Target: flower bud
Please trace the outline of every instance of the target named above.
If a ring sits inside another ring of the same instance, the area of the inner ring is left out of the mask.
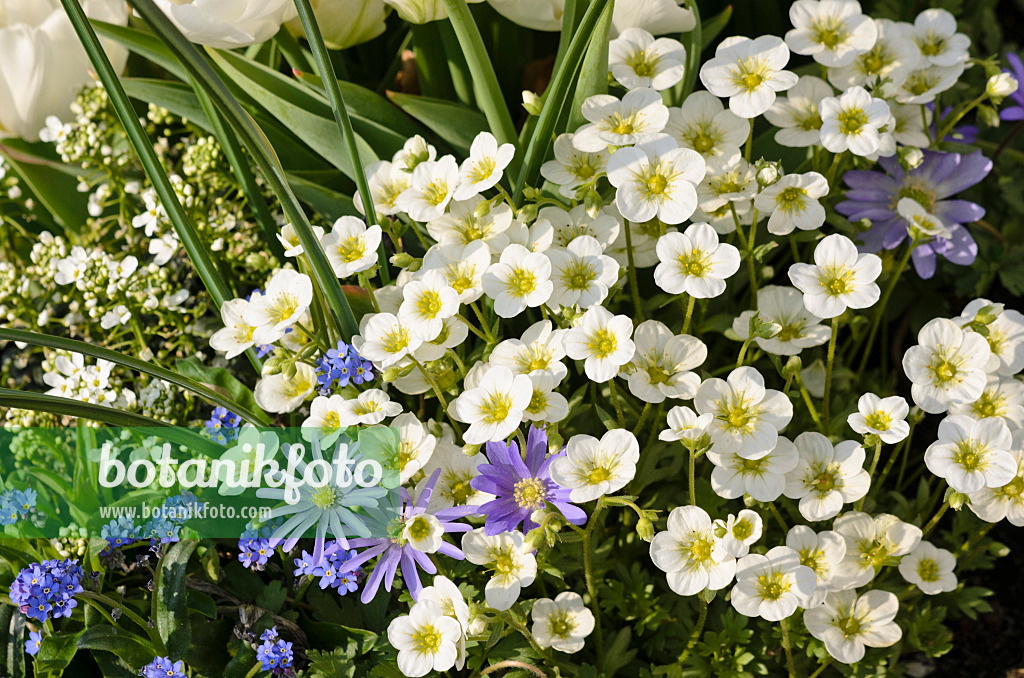
[[[642,517],[638,522],[636,529],[638,536],[643,540],[647,542],[651,542],[655,533],[653,523],[648,518]]]
[[[899,150],[899,160],[905,171],[909,171],[918,167],[923,161],[924,157],[921,149],[914,147],[901,147]]]
[[[542,97],[531,91],[525,89],[522,93],[523,105],[524,107],[530,115],[539,116],[541,112],[543,102]]]
[[[988,325],[995,321],[1002,312],[1004,308],[1004,304],[989,304],[980,309],[975,317],[974,321],[983,325]]]
[[[1001,99],[1017,91],[1018,85],[1018,81],[1008,73],[1003,72],[989,78],[986,87],[986,93],[989,97]]]
[[[603,205],[603,200],[598,192],[592,188],[587,194],[584,202],[586,211],[590,218],[595,219],[599,216]]]
[[[987,126],[995,128],[999,127],[1000,123],[1000,119],[998,111],[992,106],[982,104],[977,107],[977,117]]]
[[[771,185],[777,182],[781,176],[781,163],[772,161],[765,161],[763,158],[755,163],[756,175],[756,179],[759,186],[764,187]]]
[[[961,510],[969,501],[969,498],[966,494],[954,491],[952,488],[949,488],[946,493],[945,499],[951,508],[957,511]]]
[[[422,265],[422,260],[404,252],[401,252],[394,255],[390,258],[390,262],[397,267],[407,269],[411,272],[414,272],[420,269]]]

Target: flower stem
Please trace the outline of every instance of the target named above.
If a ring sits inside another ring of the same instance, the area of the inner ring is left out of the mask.
[[[696,507],[695,472],[695,464],[697,452],[693,447],[689,451],[689,465],[688,469],[689,493],[690,504]]]
[[[584,570],[586,587],[591,600],[590,602],[595,621],[595,633],[597,642],[598,660],[598,666],[604,666],[604,648],[603,637],[600,619],[600,611],[593,574],[592,533],[604,506],[603,497],[598,499],[597,504],[582,535],[582,544],[584,559]]]
[[[830,400],[837,335],[838,331],[839,316],[832,318],[830,339],[828,349],[826,371],[826,377],[824,393],[822,416],[822,422],[827,436],[830,429]]]
[[[642,431],[650,412],[651,408],[651,403],[649,402],[645,404],[638,422],[636,427],[636,431]]]
[[[935,514],[922,530],[922,539],[928,536],[930,532],[934,529],[949,507],[949,503],[944,502],[939,508]]]
[[[487,675],[496,671],[500,671],[505,669],[518,668],[528,671],[542,678],[546,678],[546,674],[540,669],[530,664],[524,662],[513,660],[505,660],[489,666],[476,674],[481,677]]]
[[[748,164],[751,160],[752,156],[753,134],[754,128],[754,120],[752,117],[749,121],[749,127],[748,138],[746,143],[745,152],[745,159]]]
[[[682,334],[688,334],[690,327],[695,304],[695,298],[691,295],[686,295],[688,298],[685,309],[685,313],[684,322],[682,330]]]
[[[691,634],[686,647],[683,652],[678,658],[677,663],[681,665],[686,660],[702,633],[706,620],[708,612],[708,604],[703,597],[698,596],[701,606],[698,620]]]
[[[787,524],[774,502],[768,502],[768,506],[770,511],[777,522],[784,532],[788,533],[789,529]]]
[[[799,389],[804,402],[812,419],[822,433],[826,433],[824,427],[817,411],[814,405],[810,394],[807,390],[799,373],[795,373],[794,377]]]
[[[452,417],[448,415],[448,404],[438,384],[431,373],[427,370],[419,360],[411,355],[409,357],[421,372],[430,385],[435,395],[441,404],[443,412],[460,438],[464,435],[460,426]]]
[[[743,342],[737,359],[736,368],[742,367],[745,359],[746,353],[751,342],[753,338],[749,338]]]
[[[635,309],[634,313],[638,321],[644,321],[644,316],[639,291],[631,233],[631,222],[626,221],[624,225],[627,248],[628,270],[631,292]]]
[[[882,443],[881,439],[879,438],[876,443],[872,462],[868,474],[870,478],[874,478],[874,474],[877,468],[880,458]],[[860,499],[856,506],[857,511],[861,510],[868,495],[866,492],[865,496]],[[892,458],[896,458],[894,454]],[[890,466],[892,460],[890,458]]]
[[[915,240],[910,240],[907,250],[904,254],[883,295],[872,323],[858,369],[857,376],[860,377],[866,367],[881,320],[890,297],[896,285],[907,265],[916,246]]]
[[[620,395],[615,384],[614,376],[608,383],[609,385],[610,392],[620,428],[625,428],[625,424],[624,415],[620,400]]]
[[[788,625],[786,619],[783,619],[779,621],[782,632],[783,644],[786,656],[789,676],[789,678],[796,678],[797,674],[796,674],[789,635]]]
[[[831,663],[832,659],[830,656],[826,658],[825,662],[814,671],[808,678],[817,678]]]

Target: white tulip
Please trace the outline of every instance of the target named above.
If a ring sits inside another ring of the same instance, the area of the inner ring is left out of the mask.
[[[169,17],[187,39],[192,42],[220,49],[232,49],[263,42],[273,37],[280,29],[283,23],[295,17],[296,11],[292,0],[155,0],[155,4]]]
[[[311,5],[326,46],[332,49],[343,49],[369,41],[383,33],[387,27],[385,21],[390,9],[382,0],[311,0]],[[291,34],[300,38],[305,34],[301,22],[297,17],[287,23],[286,27]]]

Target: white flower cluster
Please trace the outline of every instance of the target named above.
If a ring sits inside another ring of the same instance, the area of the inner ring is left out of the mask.
[[[52,360],[44,361],[43,382],[51,388],[47,394],[120,409],[132,409],[136,401],[136,394],[130,389],[121,387],[120,381],[111,374],[115,364],[105,360],[98,360],[92,365],[86,365],[82,354],[61,354],[56,355]]]

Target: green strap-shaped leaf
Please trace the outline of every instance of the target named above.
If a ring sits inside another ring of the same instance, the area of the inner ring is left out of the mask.
[[[476,110],[454,102],[426,97],[392,92],[388,92],[388,97],[399,107],[413,117],[423,123],[461,155],[468,156],[471,144],[476,135],[488,129],[486,118]]]

